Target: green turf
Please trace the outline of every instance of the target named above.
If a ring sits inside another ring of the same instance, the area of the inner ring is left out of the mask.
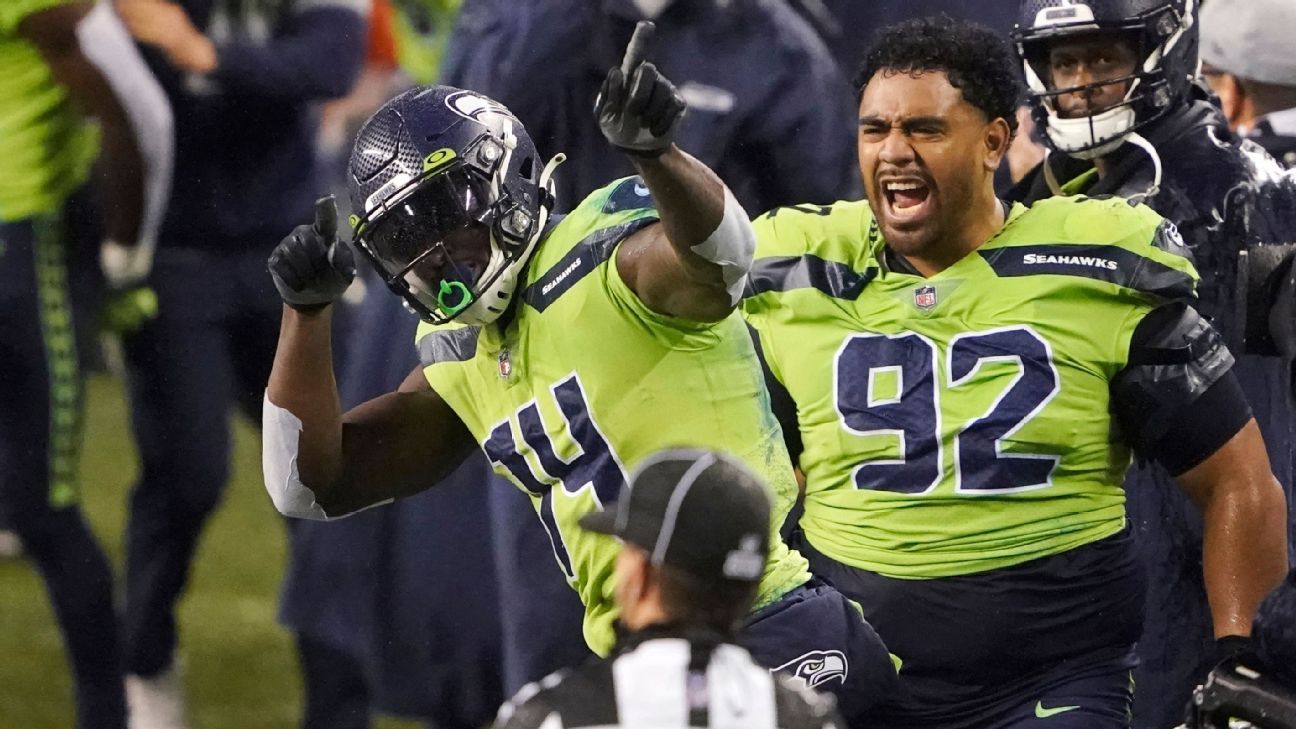
[[[284,527],[260,484],[258,435],[245,422],[236,423],[233,476],[220,509],[208,525],[179,614],[186,685],[192,729],[285,729],[299,725],[301,684],[289,635],[275,621],[276,602],[285,553]],[[0,727],[7,729],[66,729],[72,726],[71,686],[59,636],[41,582],[25,561],[0,561]],[[120,574],[127,494],[138,468],[122,389],[116,381],[100,375],[88,382],[88,407],[82,466],[83,502],[95,531]],[[374,723],[376,729],[413,728],[419,724],[383,719]]]

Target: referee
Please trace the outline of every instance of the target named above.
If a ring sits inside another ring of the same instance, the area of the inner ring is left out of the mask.
[[[752,605],[768,549],[771,505],[766,487],[738,461],[718,453],[694,450],[668,450],[650,458],[632,475],[614,510],[592,512],[581,519],[582,528],[620,538],[624,544],[615,566],[615,599],[620,611],[618,641],[611,655],[527,686],[499,711],[497,729],[524,729],[737,727],[754,729],[831,729],[842,726],[830,698],[804,689],[754,663],[747,651],[735,644],[735,634]]]

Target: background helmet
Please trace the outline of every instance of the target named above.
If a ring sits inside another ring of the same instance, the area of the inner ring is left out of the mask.
[[[1119,146],[1129,134],[1149,124],[1186,99],[1198,69],[1198,30],[1195,17],[1199,0],[1023,0],[1012,36],[1025,73],[1034,120],[1044,130],[1047,143],[1054,150],[1086,159],[1104,155]],[[1113,81],[1129,81],[1129,90],[1120,104],[1091,116],[1065,119],[1058,116],[1056,102],[1058,95],[1093,89],[1113,82],[1108,81],[1060,89],[1051,87],[1048,54],[1052,42],[1061,38],[1073,38],[1098,31],[1117,31],[1127,35],[1139,60],[1132,75]]]
[[[358,249],[372,262],[388,286],[427,322],[444,323],[454,319],[475,325],[493,321],[509,306],[521,271],[541,231],[552,197],[542,182],[542,165],[534,145],[519,121],[504,106],[480,94],[445,86],[413,88],[387,102],[361,127],[348,164],[348,186],[354,215],[350,219]]]

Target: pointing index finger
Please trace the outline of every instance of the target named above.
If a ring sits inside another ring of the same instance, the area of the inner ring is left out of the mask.
[[[314,229],[321,237],[328,241],[336,236],[337,226],[337,208],[335,199],[333,195],[328,195],[316,200],[314,210]]]
[[[649,44],[655,31],[655,25],[652,21],[642,20],[637,23],[634,31],[627,45],[621,65],[622,74],[625,79],[625,83],[629,84],[634,70],[646,57]]]

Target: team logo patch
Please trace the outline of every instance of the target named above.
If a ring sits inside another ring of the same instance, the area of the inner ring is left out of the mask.
[[[774,669],[774,672],[784,674],[805,688],[826,690],[821,688],[837,680],[844,686],[848,673],[848,662],[844,654],[836,649],[827,651],[811,651]]]
[[[914,303],[916,307],[923,311],[927,311],[933,308],[937,303],[937,289],[931,285],[926,285],[918,287],[914,291]]]
[[[637,210],[655,207],[651,192],[643,182],[641,178],[634,177],[624,181],[612,190],[604,204],[603,213],[616,213],[628,210]]]
[[[423,159],[423,171],[426,173],[440,168],[452,162],[458,156],[453,148],[441,148],[430,153]]]
[[[485,123],[489,120],[489,116],[497,114],[513,119],[513,116],[506,107],[486,97],[471,91],[458,91],[446,97],[445,102],[448,108],[460,115],[474,121]]]
[[[1190,257],[1185,242],[1176,226],[1170,220],[1165,220],[1159,226],[1154,237],[1154,245],[1160,249],[1184,257]]]

